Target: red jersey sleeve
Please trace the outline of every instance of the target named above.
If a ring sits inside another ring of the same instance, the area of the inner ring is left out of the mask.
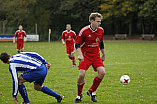
[[[62,35],[62,39],[65,39],[65,35],[63,31]]]
[[[74,32],[73,38],[76,39],[76,33]]]
[[[24,32],[24,36],[27,37],[25,30]]]
[[[17,36],[17,32],[16,30],[14,37],[16,38]]]
[[[82,28],[77,36],[76,35],[75,43],[82,45],[83,44],[84,34],[84,30]]]

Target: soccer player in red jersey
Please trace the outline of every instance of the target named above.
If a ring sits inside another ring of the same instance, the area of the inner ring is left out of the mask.
[[[66,25],[66,29],[67,30],[63,31],[62,36],[62,41],[63,45],[65,45],[64,38],[66,42],[66,48],[67,54],[69,58],[70,59],[71,59],[73,63],[73,67],[75,67],[76,66],[74,52],[75,54],[75,47],[74,42],[75,44],[74,38],[75,40],[76,36],[75,32],[71,30],[71,25],[69,24]]]
[[[24,46],[24,42],[26,42],[27,38],[26,33],[23,29],[22,31],[23,28],[22,25],[19,25],[19,30],[16,31],[13,39],[13,43],[15,43],[15,39],[17,36],[17,50],[19,54],[20,52],[20,48],[22,53],[23,52]],[[25,36],[25,40],[24,38]]]
[[[98,87],[100,84],[105,74],[105,70],[103,62],[105,59],[105,53],[103,39],[104,32],[102,27],[100,27],[101,22],[102,18],[102,15],[96,12],[97,13],[91,13],[91,15],[89,17],[90,25],[87,26],[81,29],[79,33],[76,38],[75,43],[76,43],[75,46],[77,50],[79,57],[78,55],[79,63],[79,74],[77,82],[77,96],[74,101],[74,103],[76,103],[80,102],[82,97],[83,97],[82,94],[83,87],[85,83],[84,76],[85,78],[85,74],[89,67],[89,66],[93,65],[92,66],[94,70],[94,71],[98,72],[98,73],[95,78],[94,77],[93,83],[89,90],[87,91],[87,95],[89,95],[90,96],[92,101],[94,102],[98,102],[97,101],[95,97],[96,96],[95,92]],[[100,58],[99,48],[100,48],[102,55]]]

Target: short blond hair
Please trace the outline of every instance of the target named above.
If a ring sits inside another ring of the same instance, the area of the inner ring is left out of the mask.
[[[92,20],[96,21],[95,20],[96,16],[97,17],[101,18],[102,21],[103,17],[100,13],[96,12],[95,13],[91,13],[89,17],[89,22]]]

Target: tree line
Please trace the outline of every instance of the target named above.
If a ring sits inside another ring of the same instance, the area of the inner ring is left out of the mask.
[[[77,34],[81,28],[89,24],[88,18],[91,12],[100,12],[103,16],[103,20],[101,25],[104,29],[105,33],[105,35],[109,35],[126,33],[130,35],[144,34],[157,33],[157,0],[0,0],[1,7],[0,10],[0,18],[1,28],[4,22],[6,27],[14,27],[13,29],[7,30],[11,32],[9,33],[14,33],[18,27],[18,25],[22,24],[24,28],[25,31],[30,34],[35,32],[34,28],[36,23],[38,27],[38,33],[40,36],[40,40],[43,41],[47,40],[48,36],[47,37],[49,27],[52,31],[52,39],[50,40],[58,40],[61,35],[63,30],[65,30],[65,27],[68,23],[72,25],[72,28]]]

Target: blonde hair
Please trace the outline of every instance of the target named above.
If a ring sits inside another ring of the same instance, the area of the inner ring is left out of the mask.
[[[95,13],[91,13],[89,17],[89,22],[92,20],[96,21],[95,20],[96,16],[97,17],[101,18],[102,21],[103,17],[100,13],[96,12]]]

